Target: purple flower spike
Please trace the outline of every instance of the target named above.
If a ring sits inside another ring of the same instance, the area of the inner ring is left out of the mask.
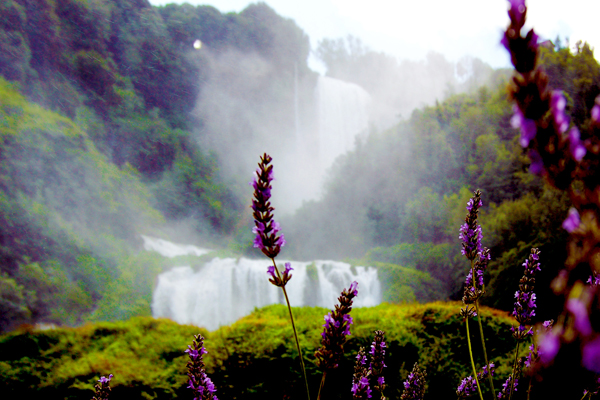
[[[407,379],[403,384],[405,389],[400,399],[403,400],[422,400],[424,396],[425,392],[425,382],[426,374],[425,370],[420,369],[417,363],[415,363],[412,372],[408,375]]]
[[[382,398],[384,399],[383,392],[386,387],[383,375],[383,368],[385,368],[385,354],[386,344],[384,340],[384,332],[380,330],[377,330],[369,352],[371,360],[369,368],[371,379],[375,382],[373,386],[376,392],[380,393]]]
[[[466,398],[471,396],[477,392],[477,381],[471,376],[466,377],[468,378],[463,379],[457,388],[456,392],[459,399]],[[487,365],[482,368],[482,371],[477,374],[477,380],[481,382],[491,373],[492,377],[495,371],[494,369],[495,365],[491,362],[488,369]]]
[[[591,113],[592,120],[594,123],[598,123],[600,120],[600,95],[598,96],[597,96],[595,100],[595,104],[592,108]]]
[[[582,353],[582,363],[585,368],[596,373],[600,373],[600,335],[595,338],[584,345]]]
[[[271,183],[273,179],[273,166],[269,165],[273,159],[265,153],[261,158],[259,165],[259,169],[256,170],[254,180],[249,183],[254,189],[254,194],[251,207],[253,211],[253,215],[255,222],[255,226],[251,231],[256,235],[254,241],[253,246],[260,249],[267,257],[272,258],[276,257],[286,242],[283,234],[279,235],[281,229],[280,224],[273,220],[273,213],[274,209],[271,205],[270,201],[271,193]]]
[[[572,155],[574,159],[578,162],[582,160],[586,153],[586,149],[580,139],[580,133],[576,126],[569,130],[568,139],[569,137],[569,148]]]
[[[284,272],[280,275],[278,269],[273,265],[268,266],[267,273],[272,276],[268,280],[274,285],[280,287],[284,287],[288,283],[292,276],[290,271],[294,270],[289,262],[285,263],[285,267]]]
[[[520,128],[521,132],[520,143],[523,148],[528,147],[531,140],[535,138],[537,131],[537,127],[535,121],[524,117],[524,116],[520,109],[516,105],[513,108],[514,113],[511,119],[511,126],[516,129],[516,128]]]
[[[578,212],[575,208],[571,208],[569,211],[568,215],[564,222],[563,221],[562,227],[570,233],[572,232],[579,227],[581,220],[580,222],[580,217]]]
[[[567,103],[562,91],[553,91],[551,95],[551,111],[553,115],[557,130],[561,134],[566,132],[569,126],[569,120],[565,113],[565,109]]]
[[[513,336],[518,340],[522,340],[533,334],[533,329],[527,329],[526,325],[531,324],[531,319],[535,316],[536,302],[536,296],[534,292],[535,278],[536,272],[540,271],[539,257],[540,251],[536,248],[532,248],[530,255],[523,264],[525,270],[519,284],[519,289],[515,294],[515,302],[514,309],[512,314],[515,318],[519,325],[518,329],[512,328]]]
[[[107,400],[111,391],[110,382],[113,377],[111,373],[108,377],[102,375],[98,382],[94,387],[95,391],[95,396],[91,400]]]
[[[524,25],[526,8],[525,5],[525,0],[509,0],[510,6],[509,13],[508,11],[510,17],[514,24],[520,28]]]
[[[572,298],[567,300],[565,307],[572,314],[574,318],[574,326],[577,331],[586,337],[592,333],[592,328],[589,320],[589,316],[587,308],[585,304],[580,300],[576,298]]]
[[[529,157],[531,161],[530,168],[530,172],[536,175],[540,176],[544,174],[545,170],[543,163],[543,161],[539,153],[535,150],[531,149],[529,152]]]
[[[103,376],[97,381],[103,384],[109,383],[113,377],[113,375],[111,374],[107,377]]]
[[[350,335],[350,327],[353,321],[349,314],[352,309],[353,300],[357,293],[357,283],[354,281],[348,290],[344,289],[338,299],[339,303],[335,305],[335,309],[328,313],[325,317],[324,331],[322,333],[322,346],[314,353],[317,360],[317,365],[324,371],[337,368],[340,361],[343,355],[343,347],[346,341],[346,336]]]
[[[213,383],[206,373],[202,355],[208,353],[204,347],[204,337],[201,335],[195,335],[193,343],[185,352],[189,354],[190,360],[187,364],[188,372],[187,374],[189,379],[188,384],[188,388],[193,390],[195,400],[218,400],[216,395],[214,395],[216,389]]]
[[[360,347],[359,351],[357,356],[353,375],[351,392],[354,400],[366,400],[372,397],[371,393],[372,393],[369,380],[370,371],[366,367],[367,359],[364,347]]]
[[[459,238],[462,243],[462,248],[461,253],[471,261],[475,259],[482,250],[481,240],[483,236],[481,226],[477,222],[478,210],[482,205],[481,196],[481,192],[477,190],[467,204],[467,215],[465,219],[465,223],[460,227],[459,234]]]
[[[542,333],[540,336],[538,350],[540,359],[544,365],[549,365],[554,359],[560,347],[560,340],[557,333],[553,331]]]

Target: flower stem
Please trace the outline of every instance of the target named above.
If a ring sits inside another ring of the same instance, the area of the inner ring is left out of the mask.
[[[515,351],[515,356],[513,364],[512,374],[512,378],[510,390],[508,400],[510,400],[512,397],[516,380],[516,370],[520,341],[517,340],[517,345]]]
[[[476,300],[475,303],[480,334],[483,350],[485,362],[489,367],[489,363],[485,344],[485,340],[483,330],[481,319],[481,316],[479,308],[478,300]],[[494,400],[496,397],[495,390],[494,388],[492,375],[491,372],[488,376]]]
[[[291,307],[285,286],[281,286],[287,305],[294,334],[296,345],[298,351],[302,370],[304,379],[307,396],[307,399],[310,400],[310,396],[308,382],[305,367],[297,333],[297,332]],[[277,274],[280,278],[280,274],[276,264],[274,258],[271,258]]]
[[[465,318],[466,329],[467,335],[468,344],[469,352],[470,357],[474,375],[474,379],[475,379],[480,397],[481,400],[483,400],[483,396],[481,390],[480,384],[479,384],[477,376],[477,372],[474,361],[473,356],[472,348],[470,338],[468,319],[469,318]]]
[[[319,389],[318,394],[317,400],[320,400],[321,393],[323,386],[324,388],[324,384],[326,377],[326,371],[324,371],[320,385]]]

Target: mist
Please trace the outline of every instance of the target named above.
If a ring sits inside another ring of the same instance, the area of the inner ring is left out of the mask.
[[[421,62],[401,61],[382,53],[377,53],[362,45],[358,38],[349,37],[344,39],[322,41],[314,52],[328,67],[325,77],[297,63],[282,64],[279,60],[272,60],[257,52],[231,48],[217,51],[206,45],[190,55],[202,66],[201,89],[192,114],[197,126],[193,129],[200,146],[216,152],[222,164],[221,169],[228,183],[234,185],[239,196],[251,197],[247,185],[260,155],[265,152],[275,159],[276,181],[273,192],[273,203],[281,216],[292,214],[306,201],[317,200],[322,197],[327,176],[336,159],[354,149],[357,142],[364,141],[370,134],[384,131],[409,118],[413,110],[443,100],[453,94],[472,90],[489,79],[493,69],[477,59],[465,58],[456,64],[449,62],[441,54],[431,53]]]

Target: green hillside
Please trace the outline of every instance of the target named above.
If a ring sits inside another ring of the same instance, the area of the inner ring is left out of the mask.
[[[102,375],[114,374],[111,398],[137,398],[160,399],[189,397],[186,378],[187,355],[183,352],[191,342],[195,333],[202,333],[205,337],[207,370],[216,386],[219,398],[237,399],[280,398],[303,398],[302,381],[286,307],[277,305],[260,309],[230,326],[211,332],[189,326],[180,326],[170,321],[139,318],[124,322],[92,324],[73,329],[15,332],[0,337],[0,380],[3,384],[3,397],[9,400],[26,395],[68,399],[93,396],[93,383]],[[329,389],[322,395],[327,398],[350,399],[352,369],[359,346],[370,347],[375,329],[385,330],[387,346],[385,374],[389,398],[399,398],[403,388],[402,384],[416,361],[428,371],[428,398],[454,398],[456,387],[470,372],[469,358],[464,337],[464,324],[458,315],[460,303],[431,303],[421,305],[397,305],[385,304],[372,308],[361,308],[351,311],[354,319],[343,363],[327,377]],[[483,320],[490,356],[497,364],[497,387],[506,376],[514,342],[509,330],[512,320],[497,311],[483,308]],[[307,365],[311,389],[317,391],[321,376],[314,363],[313,353],[320,345],[323,317],[329,310],[305,307],[293,309]],[[483,363],[481,353],[476,350],[475,354],[478,364]]]

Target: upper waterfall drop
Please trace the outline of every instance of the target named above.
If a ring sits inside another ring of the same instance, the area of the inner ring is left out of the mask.
[[[315,92],[318,145],[318,158],[322,167],[328,168],[338,156],[352,150],[357,136],[368,134],[369,122],[369,107],[371,103],[371,97],[363,88],[358,85],[329,77],[319,76]]]
[[[329,77],[319,76],[314,89],[310,116],[306,115],[297,129],[296,140],[285,159],[282,175],[282,192],[294,194],[285,201],[292,204],[285,211],[292,211],[300,206],[303,201],[318,199],[322,194],[326,172],[333,164],[335,159],[341,155],[353,150],[357,137],[366,137],[369,129],[371,97],[368,92],[358,85]]]

